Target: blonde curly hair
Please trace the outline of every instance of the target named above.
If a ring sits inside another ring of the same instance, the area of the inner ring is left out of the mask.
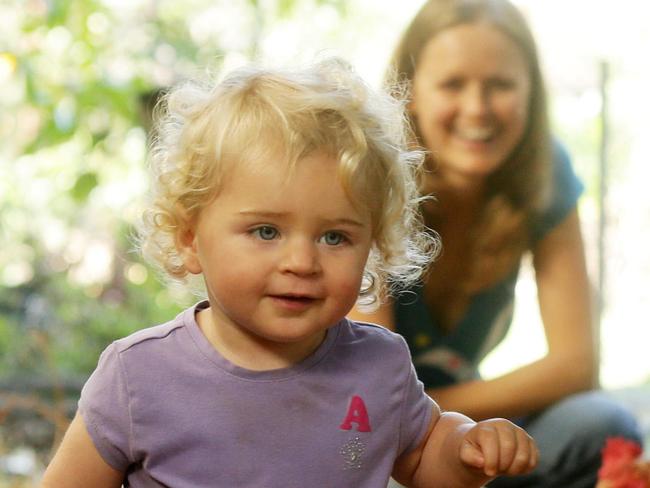
[[[140,227],[140,247],[146,259],[158,267],[169,280],[185,282],[188,274],[177,247],[179,235],[195,222],[200,212],[218,193],[229,171],[252,158],[270,154],[282,154],[287,165],[279,167],[281,171],[290,171],[305,157],[316,151],[323,151],[338,159],[342,185],[353,204],[369,211],[371,217],[373,244],[366,266],[358,304],[370,308],[377,303],[379,296],[417,281],[439,247],[437,238],[426,230],[419,213],[420,198],[416,180],[424,158],[422,152],[408,149],[411,135],[404,101],[397,97],[372,91],[341,59],[331,58],[300,70],[275,70],[249,66],[234,71],[218,83],[185,82],[164,95],[155,111],[156,129],[150,154],[150,165],[153,179],[150,203],[144,212]]]

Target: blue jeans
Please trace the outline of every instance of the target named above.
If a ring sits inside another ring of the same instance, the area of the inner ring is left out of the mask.
[[[517,421],[536,441],[540,450],[540,459],[538,467],[531,473],[523,476],[498,478],[489,484],[489,488],[593,488],[597,480],[597,472],[601,464],[601,451],[607,437],[620,436],[642,443],[641,431],[633,415],[602,391],[593,391],[570,396],[538,414]]]

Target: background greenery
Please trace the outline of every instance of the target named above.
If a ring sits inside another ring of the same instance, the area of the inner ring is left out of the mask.
[[[33,342],[46,336],[55,367],[66,373],[86,374],[94,367],[99,352],[111,340],[140,327],[169,319],[180,308],[181,297],[172,297],[132,250],[132,227],[138,214],[138,198],[146,191],[145,163],[148,94],[193,72],[203,64],[217,71],[229,58],[254,59],[265,24],[293,16],[298,1],[259,2],[254,0],[234,2],[199,1],[115,2],[58,0],[53,2],[30,1],[1,5],[0,71],[2,78],[0,125],[2,167],[0,177],[0,374],[46,373],[53,366],[37,359],[41,352]],[[328,7],[345,16],[344,1],[312,1],[312,8]]]
[[[242,0],[133,1],[65,0],[0,0],[0,243],[0,486],[7,482],[1,473],[13,473],[11,486],[29,482],[46,461],[48,449],[65,426],[60,420],[70,416],[80,387],[108,343],[139,328],[168,320],[194,298],[163,287],[133,248],[133,230],[147,185],[146,170],[147,134],[152,93],[193,74],[204,65],[213,71],[259,57],[259,41],[269,27],[294,18],[305,10],[345,18],[347,10],[343,0],[272,1]],[[41,449],[36,456],[19,448],[27,446]],[[47,419],[49,427],[44,429],[33,416]]]

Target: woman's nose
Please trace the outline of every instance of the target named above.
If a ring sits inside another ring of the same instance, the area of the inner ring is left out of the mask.
[[[462,98],[462,110],[467,115],[480,117],[489,113],[490,109],[490,101],[489,90],[484,87],[480,84],[472,84],[465,88]]]

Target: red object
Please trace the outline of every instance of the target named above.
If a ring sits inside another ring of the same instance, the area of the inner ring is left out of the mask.
[[[650,488],[650,465],[640,459],[642,452],[641,446],[634,442],[620,437],[608,438],[605,446],[602,451],[602,457],[603,461],[598,473],[599,481],[597,488]]]
[[[339,427],[343,430],[352,430],[352,423],[357,423],[357,431],[362,432],[370,432],[371,430],[368,414],[365,404],[360,396],[354,395],[351,399],[347,414],[343,422]]]

